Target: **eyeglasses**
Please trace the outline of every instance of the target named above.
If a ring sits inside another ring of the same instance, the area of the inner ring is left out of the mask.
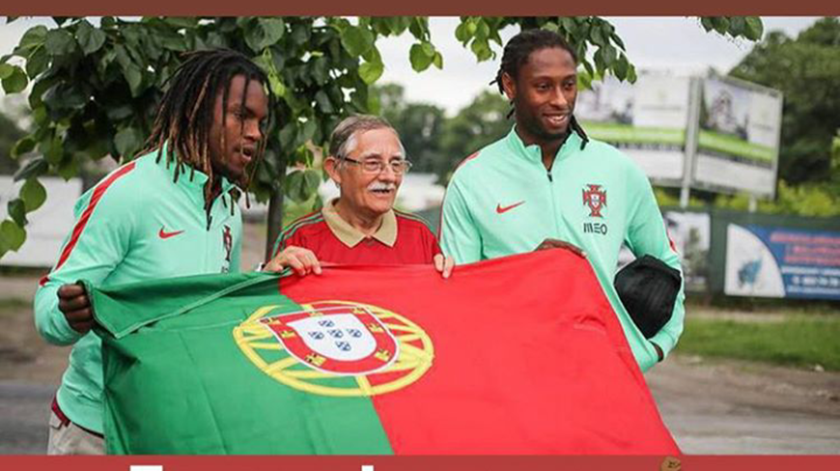
[[[403,159],[394,160],[387,162],[379,160],[369,160],[361,161],[347,157],[345,157],[339,160],[360,165],[365,173],[378,174],[385,170],[386,165],[390,167],[394,174],[400,175],[409,171],[412,166],[410,161]]]

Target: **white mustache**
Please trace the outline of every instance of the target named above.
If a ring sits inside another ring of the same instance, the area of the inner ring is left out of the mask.
[[[396,190],[396,185],[393,183],[377,182],[375,181],[368,186],[368,191],[385,190]]]

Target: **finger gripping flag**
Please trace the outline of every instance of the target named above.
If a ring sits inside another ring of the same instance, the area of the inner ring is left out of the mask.
[[[680,452],[662,420],[622,332],[621,327],[587,261],[566,251],[550,250],[457,267],[452,277],[445,280],[430,266],[370,267],[327,267],[321,276],[281,276],[260,273],[200,276],[140,283],[107,290],[89,288],[103,341],[106,440],[109,453],[134,454],[672,454]]]

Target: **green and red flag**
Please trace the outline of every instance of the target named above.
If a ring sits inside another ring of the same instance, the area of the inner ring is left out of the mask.
[[[191,277],[140,283],[107,290],[89,288],[103,340],[106,442],[109,453],[158,454],[674,454],[680,451],[663,423],[614,313],[588,263],[583,258],[559,249],[458,266],[450,279],[444,279],[430,266],[382,266],[326,267],[321,276],[296,277],[256,273]]]

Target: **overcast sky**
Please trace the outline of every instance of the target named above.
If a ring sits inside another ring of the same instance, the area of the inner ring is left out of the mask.
[[[495,77],[501,50],[497,48],[497,59],[477,64],[475,57],[454,38],[454,30],[459,22],[458,18],[436,17],[430,20],[432,39],[445,58],[443,71],[433,68],[418,74],[411,69],[408,54],[412,39],[409,33],[399,38],[384,39],[377,42],[387,68],[379,83],[397,82],[405,87],[407,98],[411,101],[427,102],[443,107],[451,114],[471,102],[474,97],[483,90],[492,88],[487,84]],[[696,17],[606,17],[612,22],[625,44],[629,58],[639,68],[665,68],[682,71],[698,71],[711,66],[724,74],[751,50],[753,42],[728,39],[714,33],[705,33]],[[37,23],[54,25],[50,19],[22,19],[7,25],[0,25],[0,55],[10,53],[26,29]],[[763,17],[765,31],[782,30],[791,37],[815,22],[815,17]],[[516,32],[509,28],[502,36],[505,41]]]

